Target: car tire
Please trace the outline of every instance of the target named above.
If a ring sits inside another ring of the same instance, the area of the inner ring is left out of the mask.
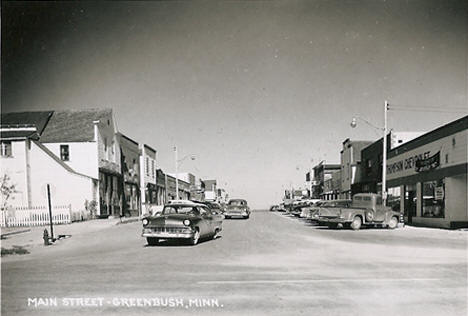
[[[244,219],[248,219],[249,217],[249,215],[243,217]]]
[[[159,239],[154,237],[147,237],[147,244],[151,246],[154,246],[158,244],[159,243]]]
[[[194,235],[191,239],[190,237],[190,244],[193,245],[193,246],[198,244],[200,237],[200,233],[198,228],[196,228]]]
[[[350,226],[352,230],[358,230],[360,229],[362,225],[362,221],[361,217],[357,216],[355,216],[353,220],[350,225]]]
[[[216,229],[215,230],[215,231],[212,237],[212,239],[217,239],[219,237],[220,229],[218,228]]]
[[[230,216],[225,216],[225,219],[230,219]]]
[[[395,229],[398,225],[398,218],[394,216],[394,217],[391,218],[388,223],[387,226],[390,229]]]

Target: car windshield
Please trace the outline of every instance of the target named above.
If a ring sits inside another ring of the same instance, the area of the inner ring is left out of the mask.
[[[172,205],[168,205],[170,206],[165,206],[162,213],[165,215],[174,214],[188,214],[199,215],[200,213],[196,206],[186,206]]]
[[[243,206],[245,205],[245,201],[239,200],[231,200],[230,202],[229,200],[229,205],[236,206]]]

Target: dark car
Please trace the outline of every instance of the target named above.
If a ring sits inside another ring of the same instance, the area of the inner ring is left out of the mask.
[[[215,238],[222,229],[222,224],[223,216],[219,214],[215,214],[207,205],[188,201],[173,201],[169,204],[166,204],[161,212],[154,215],[144,217],[142,220],[143,226],[142,237],[146,237],[148,245],[156,245],[162,239],[183,239],[189,241],[191,245],[196,245],[201,238],[210,237]]]
[[[225,218],[240,217],[245,219],[249,218],[251,212],[246,200],[242,199],[230,199],[226,207],[226,210],[224,214]]]
[[[208,201],[205,201],[201,202],[197,202],[203,204],[209,207],[212,213],[215,214],[222,214],[224,213],[224,209],[222,205],[216,202]]]

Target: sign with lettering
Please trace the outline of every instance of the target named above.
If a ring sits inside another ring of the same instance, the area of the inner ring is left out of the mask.
[[[439,186],[435,188],[435,199],[438,200],[444,200],[444,188],[443,186]]]
[[[437,152],[437,153],[425,159],[420,159],[416,161],[415,166],[415,170],[418,172],[422,172],[434,169],[440,166],[440,151]]]

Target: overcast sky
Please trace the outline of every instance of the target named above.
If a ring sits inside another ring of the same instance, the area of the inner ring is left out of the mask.
[[[343,140],[347,138],[358,140],[376,140],[379,136],[375,130],[363,123],[353,130],[348,123],[356,115],[383,126],[383,103],[386,98],[394,105],[441,107],[467,107],[468,11],[467,1],[279,1],[89,2],[9,3],[2,0],[2,111],[102,108],[113,108],[120,132],[158,150],[159,165],[166,172],[174,172],[173,146],[177,144],[180,157],[194,153],[196,161],[186,160],[180,168],[205,178],[213,178],[233,196],[246,198],[256,208],[280,202],[282,189],[303,185],[306,171],[321,160],[337,164]],[[463,116],[459,113],[389,112],[389,127],[399,131],[427,131]]]

